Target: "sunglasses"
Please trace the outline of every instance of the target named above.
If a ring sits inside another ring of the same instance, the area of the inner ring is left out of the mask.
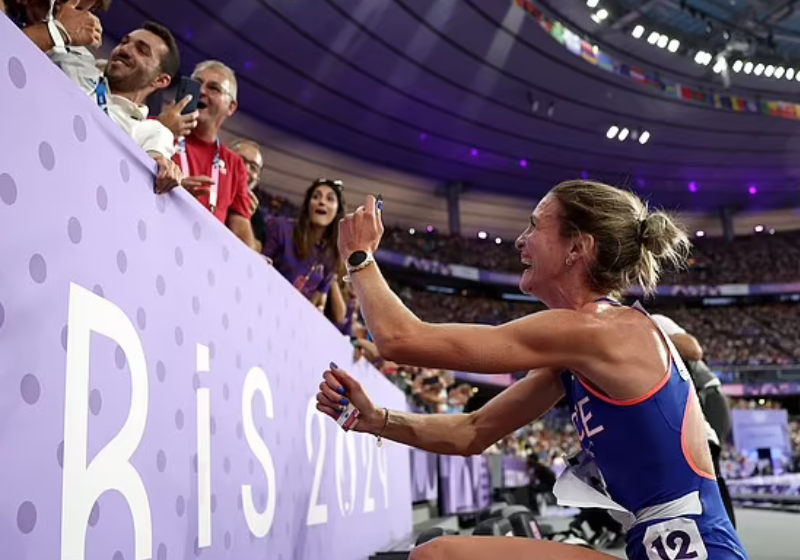
[[[344,189],[343,181],[339,180],[331,180],[324,178],[317,178],[312,184],[312,189],[322,185],[328,186],[340,193],[342,193]]]

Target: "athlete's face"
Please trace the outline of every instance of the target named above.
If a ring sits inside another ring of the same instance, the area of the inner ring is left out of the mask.
[[[549,286],[563,275],[568,267],[566,261],[572,241],[561,236],[561,214],[560,203],[554,198],[548,195],[540,201],[530,218],[530,223],[523,233],[517,239],[515,245],[520,253],[521,261],[526,267],[519,284],[521,291],[526,294],[535,295],[547,292]]]

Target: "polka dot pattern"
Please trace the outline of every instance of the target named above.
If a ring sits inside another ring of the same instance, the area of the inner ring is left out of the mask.
[[[16,203],[18,193],[16,183],[11,175],[3,172],[0,176],[0,201],[9,206],[10,206]]]
[[[119,271],[123,274],[127,272],[128,265],[127,256],[123,250],[119,250],[116,257],[117,267]]]
[[[96,416],[99,415],[102,408],[102,396],[99,390],[94,389],[90,392],[89,403],[89,408],[92,414]]]
[[[68,222],[67,230],[70,241],[75,244],[80,244],[82,237],[82,227],[80,222],[76,217],[71,217]]]
[[[38,152],[40,162],[43,168],[48,171],[51,171],[55,168],[56,162],[55,154],[51,145],[47,142],[40,142]]]
[[[136,320],[140,330],[144,330],[146,328],[147,320],[147,316],[145,310],[142,308],[138,308],[136,314]]]
[[[97,501],[93,506],[90,513],[89,522],[89,527],[96,527],[100,519],[100,515],[101,511],[100,505]]]
[[[163,383],[166,378],[166,367],[162,361],[158,361],[156,365],[156,372],[158,381]]]
[[[78,115],[73,116],[73,132],[76,138],[80,142],[84,142],[87,137],[87,131],[85,121]]]
[[[106,211],[108,207],[108,197],[106,189],[102,186],[98,186],[96,190],[96,201],[98,208],[102,211]]]
[[[130,180],[130,170],[129,163],[124,159],[120,161],[119,168],[120,177],[124,183],[128,183]]]
[[[376,470],[372,476],[377,512],[341,517],[337,506],[335,470],[336,427],[328,422],[325,466],[319,501],[329,507],[330,524],[309,529],[304,524],[314,468],[305,445],[306,410],[326,363],[332,359],[346,366],[351,352],[342,337],[334,337],[324,319],[283,280],[182,191],[155,197],[145,156],[108,141],[109,133],[119,134],[110,121],[95,118],[67,98],[53,105],[50,63],[22,37],[0,37],[4,55],[0,64],[0,89],[13,103],[0,104],[0,122],[9,123],[22,102],[36,101],[37,114],[49,128],[16,127],[10,155],[0,170],[0,253],[8,257],[10,289],[0,295],[0,354],[7,375],[0,376],[0,389],[8,402],[0,453],[4,458],[0,518],[7,520],[8,541],[21,544],[6,555],[53,558],[61,504],[60,488],[65,456],[73,452],[63,430],[66,348],[84,339],[74,325],[67,326],[70,281],[113,306],[139,340],[147,376],[147,415],[144,432],[130,460],[142,477],[151,508],[153,537],[151,556],[160,560],[194,558],[197,529],[195,350],[197,343],[208,344],[212,370],[198,379],[210,393],[213,547],[197,551],[206,559],[240,558],[248,560],[329,558],[335,560],[366,557],[404,527],[387,522]],[[130,371],[136,360],[105,334],[90,335],[88,384],[85,388],[87,429],[86,459],[91,462],[116,435],[128,417],[135,379]],[[273,457],[277,488],[275,522],[266,538],[252,537],[241,511],[241,485],[251,485],[258,510],[271,499],[263,471],[244,437],[241,404],[245,375],[256,364],[265,370],[272,390],[274,418],[267,418],[262,396],[253,398],[253,425]],[[129,509],[119,492],[107,492],[92,506],[86,531],[87,560],[130,560],[134,559]],[[389,463],[393,502],[410,504],[401,487],[409,461],[401,450]],[[18,222],[34,207],[42,236],[19,236]],[[375,398],[390,407],[404,405],[380,383],[367,386]],[[360,450],[356,459],[359,504],[365,479]],[[347,494],[351,464],[347,458],[343,478]],[[366,529],[366,538],[339,539]],[[319,450],[319,429],[315,422],[313,444]],[[36,303],[53,312],[36,313]],[[130,353],[139,345],[125,343]]]
[[[30,534],[34,529],[37,522],[37,510],[34,504],[30,501],[26,501],[19,506],[17,513],[17,525],[20,531],[24,534]]]
[[[164,296],[166,292],[166,283],[163,277],[164,276],[158,275],[156,279],[156,288],[157,292],[160,296]]]
[[[27,75],[24,66],[18,58],[11,56],[9,60],[7,68],[10,79],[13,85],[18,89],[24,89],[27,83]]]
[[[20,392],[23,399],[27,404],[32,405],[36,403],[39,399],[41,391],[39,381],[35,375],[31,374],[26,374],[22,379],[20,386]]]
[[[47,265],[43,256],[37,253],[30,258],[29,265],[29,273],[31,278],[35,283],[40,284],[44,283],[47,277]]]

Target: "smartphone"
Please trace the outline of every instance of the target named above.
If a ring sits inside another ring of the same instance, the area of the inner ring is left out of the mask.
[[[188,77],[181,77],[177,90],[176,97],[176,102],[179,102],[188,95],[192,95],[192,99],[183,110],[181,114],[188,114],[197,110],[200,99],[200,95],[201,85],[198,81]]]

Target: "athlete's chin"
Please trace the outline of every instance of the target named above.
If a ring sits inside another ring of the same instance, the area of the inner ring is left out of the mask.
[[[536,283],[533,274],[532,270],[530,268],[526,269],[521,278],[518,285],[521,292],[527,295],[534,296],[536,291]]]

